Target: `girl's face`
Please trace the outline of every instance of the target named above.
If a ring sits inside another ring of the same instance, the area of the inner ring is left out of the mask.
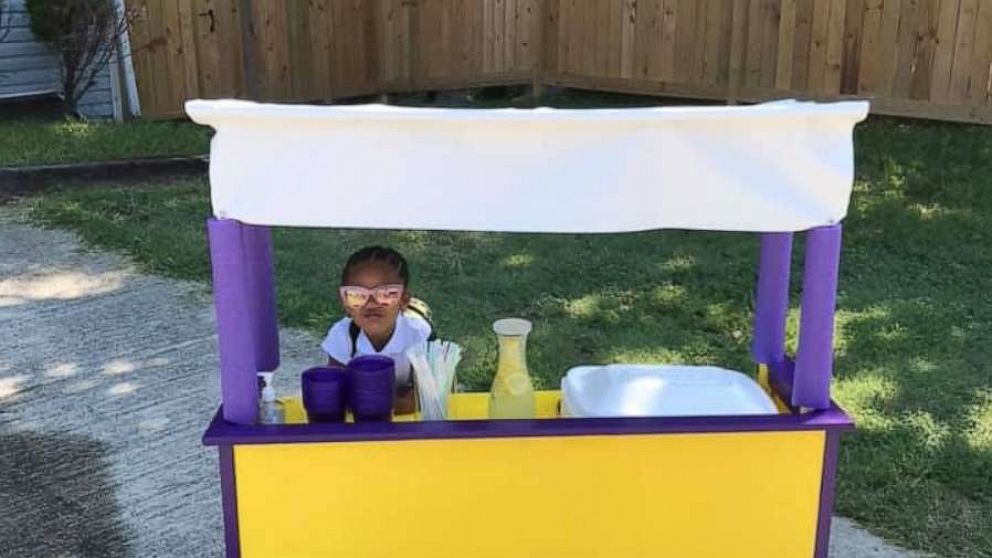
[[[341,302],[347,313],[358,326],[371,338],[385,338],[392,334],[399,314],[406,306],[409,300],[409,295],[404,288],[401,298],[385,304],[374,296],[369,296],[365,304],[357,308],[349,305],[347,301],[342,297]],[[370,289],[390,285],[402,285],[403,281],[396,270],[379,262],[365,262],[355,266],[348,275],[345,286],[356,286]]]

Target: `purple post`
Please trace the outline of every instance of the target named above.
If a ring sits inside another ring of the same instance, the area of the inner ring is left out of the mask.
[[[799,336],[793,388],[792,405],[816,409],[827,409],[830,405],[830,384],[833,362],[833,335],[837,285],[841,245],[841,224],[813,229],[807,232]]]
[[[752,346],[752,354],[756,363],[769,365],[785,362],[786,325],[789,306],[789,292],[793,233],[763,233],[761,239],[756,309],[754,323],[754,338]]]
[[[280,364],[279,344],[271,233],[267,226],[243,225],[243,241],[251,278],[249,300],[253,306],[254,343],[255,367],[257,371],[274,371]]]
[[[212,267],[214,301],[217,323],[221,376],[221,387],[224,419],[228,421],[243,424],[256,423],[258,410],[258,393],[255,362],[253,305],[251,301],[250,270],[244,248],[243,232],[244,226],[237,220],[221,220],[210,218],[207,223]]]

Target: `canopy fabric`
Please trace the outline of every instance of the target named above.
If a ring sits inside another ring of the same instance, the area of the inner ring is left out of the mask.
[[[853,126],[868,115],[867,101],[824,103],[786,101],[747,106],[564,110],[398,108],[378,105],[350,106],[275,105],[233,100],[191,100],[185,110],[194,121],[217,129],[211,145],[210,176],[214,216],[262,225],[364,228],[578,233],[602,233],[665,229],[771,232],[799,231],[840,222],[846,216],[854,175]]]

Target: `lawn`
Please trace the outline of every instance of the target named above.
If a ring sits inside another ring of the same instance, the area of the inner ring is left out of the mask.
[[[209,149],[210,130],[187,122],[137,120],[119,123],[105,121],[45,120],[25,119],[21,120],[0,120],[0,167],[96,161],[151,156],[205,155]]]
[[[907,546],[948,556],[992,557],[992,184],[992,129],[876,119],[859,127],[856,135],[858,178],[846,229],[839,302],[835,395],[857,419],[859,429],[843,439],[837,512]],[[275,236],[281,321],[319,335],[341,314],[334,301],[335,280],[348,253],[364,244],[381,243],[395,246],[411,259],[415,290],[433,306],[440,335],[464,344],[467,357],[460,374],[473,389],[486,390],[495,367],[496,343],[489,324],[496,318],[520,314],[536,323],[528,358],[540,387],[551,388],[571,365],[593,362],[707,362],[747,371],[757,241],[752,235],[664,232],[617,235],[526,235],[278,229]],[[34,199],[33,215],[43,223],[74,229],[93,245],[124,250],[153,273],[207,281],[209,276],[203,230],[209,207],[206,183],[186,180],[147,188],[66,190]],[[795,344],[796,313],[790,319],[790,343]]]

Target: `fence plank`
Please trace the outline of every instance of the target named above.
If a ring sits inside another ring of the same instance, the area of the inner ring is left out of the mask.
[[[930,1],[924,0],[918,6],[919,13],[916,40],[916,48],[912,63],[913,69],[909,89],[909,98],[919,100],[927,100],[930,94],[936,44],[936,38],[939,31],[939,6]]]
[[[745,79],[747,48],[749,24],[748,19],[750,11],[750,0],[733,0],[732,13],[731,40],[730,45],[728,69],[727,99],[730,104],[736,103],[739,96],[741,87],[744,83]]]
[[[518,19],[519,11],[524,0],[506,0],[506,15],[505,20],[506,38],[505,47],[506,45],[505,63],[506,67],[503,71],[509,71],[518,67],[517,51],[519,38]]]
[[[536,31],[540,25],[539,20],[541,16],[540,3],[544,0],[518,0],[517,16],[516,20],[517,32],[516,61],[514,70],[525,71],[533,71],[537,60],[537,55],[540,51],[535,44]],[[611,51],[615,56],[619,56],[619,47],[613,47]],[[461,5],[459,0],[454,4]],[[459,44],[457,41],[452,44]]]
[[[615,2],[607,1],[595,1],[596,11],[596,19],[592,26],[592,31],[595,37],[594,42],[595,47],[593,71],[595,76],[609,76],[610,56],[615,50],[611,43],[614,39],[615,35],[612,17],[613,11],[611,6],[615,5],[619,8],[619,0]],[[617,30],[619,30],[618,23],[617,21]]]
[[[955,39],[958,25],[958,16],[961,6],[961,0],[940,0],[940,11],[931,81],[930,100],[936,103],[945,103],[949,98],[951,71],[954,58]]]
[[[497,73],[505,71],[505,38],[506,40],[505,26],[506,0],[492,0],[493,8],[493,17],[492,21],[493,29],[493,65],[492,70]]]
[[[335,96],[341,96],[348,86],[347,76],[354,72],[352,61],[355,55],[349,51],[352,49],[351,29],[355,27],[342,25],[343,21],[347,20],[346,0],[330,0],[329,11],[330,40],[332,47],[330,66],[330,73],[332,81],[331,90]]]
[[[588,8],[586,4],[579,0],[571,0],[570,11],[570,27],[568,28],[569,44],[568,48],[569,54],[569,67],[571,72],[577,74],[582,74],[583,70],[583,56],[585,33],[585,14]]]
[[[397,51],[397,36],[401,23],[401,6],[398,0],[378,0],[378,5],[381,30],[380,37],[380,53],[382,83],[387,84],[396,84],[399,80],[399,67],[400,63]],[[323,0],[310,0],[311,5]],[[315,36],[315,43],[320,42]]]
[[[580,72],[584,75],[595,75],[596,51],[597,6],[599,2],[590,2],[587,0],[583,5],[582,12],[583,16],[581,20],[581,54]]]
[[[895,69],[891,95],[903,98],[910,98],[910,89],[914,68],[914,63],[919,46],[917,31],[920,14],[918,0],[902,0],[894,59],[895,59]]]
[[[633,14],[635,19],[632,43],[632,63],[633,75],[638,78],[642,78],[648,75],[649,71],[648,64],[649,59],[658,58],[655,62],[664,57],[651,46],[651,26],[653,13],[656,8],[653,4],[662,2],[662,0],[636,0],[636,6]],[[569,32],[567,27],[563,26],[560,32],[565,33]]]
[[[154,48],[151,44],[149,29],[149,18],[152,13],[146,0],[138,2],[133,1],[128,4],[129,8],[135,10],[139,15],[129,31],[129,40],[133,47],[133,62],[135,69],[135,79],[139,97],[142,107],[147,114],[160,114],[163,110],[157,102],[154,80],[161,70],[154,59]]]
[[[828,25],[826,55],[823,80],[821,93],[827,96],[834,96],[840,94],[844,41],[844,26],[846,19],[847,2],[842,1],[830,2],[830,12]]]
[[[865,0],[865,10],[863,20],[863,30],[862,47],[860,53],[859,81],[858,92],[871,95],[878,90],[880,66],[879,54],[881,35],[881,25],[883,5],[883,0]]]
[[[652,32],[656,40],[651,44],[657,44],[661,54],[656,73],[661,79],[673,82],[679,82],[677,70],[678,64],[678,43],[679,39],[678,30],[678,20],[680,16],[678,9],[679,0],[665,0],[655,2],[652,12]],[[653,57],[654,50],[648,57]]]
[[[260,47],[259,54],[261,61],[261,76],[263,94],[267,100],[281,101],[293,99],[292,77],[289,70],[291,58],[289,40],[289,25],[287,12],[282,5],[270,2],[254,2],[256,12],[255,19]]]
[[[777,68],[779,27],[781,4],[781,0],[763,0],[762,18],[764,18],[761,54],[761,63],[762,73],[759,82],[762,88],[774,89]]]
[[[607,29],[605,47],[605,64],[603,68],[604,74],[613,77],[620,76],[620,60],[622,48],[622,29],[623,5],[626,0],[615,0],[607,2]]]
[[[703,83],[714,84],[718,83],[719,57],[720,53],[722,8],[725,0],[704,0],[701,6],[702,16],[698,18],[704,39],[704,46],[699,51],[701,55],[697,63],[698,71],[696,81]]]
[[[796,26],[796,0],[782,0],[781,4],[780,21],[778,32],[778,48],[775,77],[775,89],[786,90],[791,88]]]
[[[218,25],[222,25],[219,2],[212,0],[193,0],[191,8],[193,25],[190,49],[191,57],[197,60],[197,74],[195,78],[198,83],[197,96],[202,97],[209,97],[218,96],[221,91],[220,77],[221,59],[216,39]]]
[[[675,58],[674,81],[681,83],[693,83],[693,66],[697,44],[697,33],[696,24],[698,0],[694,2],[680,1],[675,2],[675,18],[673,22],[675,29]]]
[[[177,0],[176,4],[179,15],[179,25],[178,46],[180,52],[179,56],[183,66],[183,92],[184,98],[200,97],[200,69],[198,63],[198,51],[195,36],[197,32],[195,28],[196,18],[194,10],[193,0]]]
[[[695,5],[693,40],[687,41],[687,48],[690,53],[690,60],[688,66],[689,72],[686,79],[686,83],[706,83],[704,76],[704,69],[707,52],[710,48],[710,38],[707,34],[707,16],[708,0],[699,0]]]
[[[862,45],[865,4],[865,0],[848,0],[846,10],[844,28],[844,42],[842,58],[842,72],[840,90],[841,94],[856,94],[858,90],[858,79],[860,68],[860,54]]]
[[[165,44],[168,73],[172,78],[166,82],[163,88],[166,92],[166,96],[169,104],[181,106],[182,100],[186,98],[185,93],[186,67],[183,55],[181,32],[182,25],[178,2],[173,0],[164,2],[163,25],[164,23],[163,34],[166,42]]]
[[[376,2],[370,2],[363,0],[359,0],[356,5],[360,7],[358,10],[361,18],[363,38],[362,47],[364,66],[364,80],[362,84],[362,93],[376,92],[381,86],[381,64],[379,44],[379,32]]]
[[[217,22],[216,43],[215,47],[221,54],[222,61],[220,74],[221,76],[222,90],[221,94],[230,96],[244,95],[246,90],[243,59],[243,47],[244,35],[241,25],[240,5],[238,0],[222,0],[217,3],[221,14]]]
[[[798,0],[796,10],[796,29],[794,33],[792,84],[794,90],[806,92],[811,91],[810,78],[811,69],[810,59],[813,29],[814,3],[820,0]]]
[[[723,86],[727,86],[729,82],[729,73],[731,61],[731,45],[733,37],[733,21],[734,13],[733,2],[725,0],[720,2],[720,8],[719,35],[720,41],[717,58],[717,84]]]
[[[314,65],[312,55],[312,39],[308,23],[309,13],[307,4],[298,1],[286,3],[286,10],[288,42],[289,64],[288,69],[291,95],[294,100],[307,101],[315,100],[321,98],[314,76],[314,72],[310,70]]]
[[[535,39],[541,43],[541,49],[543,60],[540,72],[544,75],[556,75],[561,73],[561,54],[559,46],[559,29],[562,0],[539,0],[544,8],[543,16],[544,20],[538,27],[541,36]]]
[[[815,0],[812,21],[809,67],[809,92],[819,93],[825,89],[825,68],[827,64],[827,48],[829,29],[830,8],[831,0]]]
[[[466,28],[463,33],[465,67],[466,75],[473,76],[482,75],[485,56],[484,41],[484,6],[479,2],[463,2],[465,10],[464,19]]]
[[[560,4],[559,21],[559,66],[562,70],[562,73],[575,73],[576,65],[573,63],[577,55],[574,51],[572,41],[574,37],[576,0],[561,0]]]
[[[445,19],[447,6],[439,0],[421,0],[417,5],[413,21],[417,31],[417,36],[421,38],[415,53],[412,81],[416,83],[446,75],[446,54],[450,49],[446,48],[448,39],[445,35]],[[505,52],[500,52],[500,60],[505,59]],[[505,48],[505,43],[501,41],[500,46],[501,50]]]
[[[653,0],[649,2],[641,2],[647,9],[640,14],[648,26],[638,33],[645,42],[647,49],[644,54],[646,61],[644,65],[646,71],[645,75],[664,81],[676,81],[676,54],[677,50],[676,23],[677,14],[675,10],[674,0]]]
[[[872,54],[881,58],[877,77],[878,81],[877,92],[887,96],[892,96],[899,57],[898,48],[898,34],[902,0],[885,0],[882,12],[879,46],[879,52]]]
[[[765,20],[762,16],[763,4],[764,0],[751,0],[747,19],[748,23],[748,40],[746,44],[745,75],[744,84],[751,87],[759,87],[761,83],[762,44],[764,37],[764,28]]]
[[[637,0],[622,0],[621,41],[620,64],[620,76],[627,78],[632,77],[634,70],[634,55],[635,25],[637,6]]]
[[[450,67],[449,74],[457,78],[467,78],[476,73],[473,68],[472,63],[473,36],[472,17],[470,7],[477,2],[454,2],[450,9],[447,33],[452,44],[445,46],[450,51],[449,56]],[[457,49],[452,49],[450,45],[462,45]]]
[[[979,6],[975,31],[974,45],[972,55],[972,68],[970,86],[970,104],[987,105],[992,99],[990,68],[992,64],[992,4],[988,1],[982,1]]]
[[[978,0],[962,0],[960,13],[958,18],[957,35],[955,41],[954,61],[952,65],[949,95],[950,104],[965,104],[970,95],[970,80],[972,56],[978,7]]]

